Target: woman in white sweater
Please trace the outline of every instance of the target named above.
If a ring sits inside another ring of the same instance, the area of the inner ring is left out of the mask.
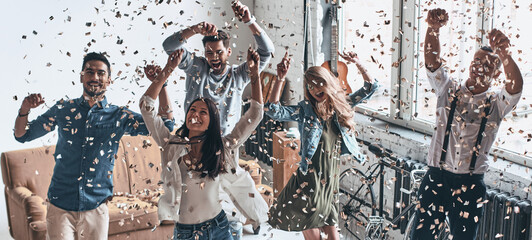
[[[150,66],[145,69],[147,75],[157,75],[155,79],[140,100],[140,109],[146,125],[154,139],[161,148],[162,164],[162,177],[164,193],[159,200],[158,211],[160,221],[169,220],[176,222],[174,233],[174,239],[232,239],[229,231],[227,218],[221,206],[218,190],[220,186],[227,192],[239,210],[249,219],[259,224],[267,220],[268,206],[259,193],[251,183],[249,173],[241,169],[233,156],[242,144],[246,141],[262,119],[263,111],[262,89],[259,80],[259,55],[253,49],[249,49],[247,58],[252,88],[252,97],[249,110],[244,114],[231,133],[225,137],[221,136],[219,115],[217,107],[212,100],[204,98],[195,99],[187,111],[184,124],[174,135],[165,127],[164,122],[156,113],[155,100],[166,80],[180,62],[182,54],[182,49],[177,51],[170,55],[166,67],[161,70],[157,67]]]

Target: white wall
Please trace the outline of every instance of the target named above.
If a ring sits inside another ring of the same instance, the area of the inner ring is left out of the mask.
[[[244,55],[246,49],[253,41],[248,27],[243,24],[232,21],[234,15],[230,7],[230,1],[187,0],[167,2],[157,5],[152,1],[132,1],[128,7],[128,1],[68,1],[64,0],[36,1],[8,1],[3,3],[3,12],[0,16],[0,31],[2,35],[0,42],[0,65],[3,71],[0,90],[1,109],[4,117],[0,118],[0,152],[56,144],[56,132],[23,145],[15,141],[12,131],[17,112],[24,97],[29,93],[42,93],[47,104],[32,111],[29,119],[33,119],[61,98],[76,98],[82,95],[82,87],[78,80],[85,48],[89,51],[106,51],[112,64],[112,75],[115,81],[107,92],[108,100],[117,105],[129,105],[133,110],[138,111],[137,102],[149,83],[148,79],[138,79],[134,70],[145,65],[145,61],[153,61],[164,66],[167,56],[162,49],[162,41],[172,33],[184,27],[203,21],[212,22],[220,28],[237,23],[238,29],[234,27],[229,31],[232,36],[239,37],[232,40],[233,55],[229,61],[234,64],[238,55]],[[184,97],[184,81],[178,81],[179,77],[175,76],[176,84],[169,84],[170,94],[174,101],[174,107],[178,123],[182,118],[181,104]],[[8,233],[8,227],[4,196],[0,198],[0,238],[4,240]],[[195,36],[189,40],[188,50],[196,49],[203,55],[201,36]],[[172,25],[165,29],[162,23],[172,21]],[[242,0],[244,4],[253,5],[252,0]],[[118,39],[124,40],[121,45],[117,44]],[[156,22],[153,26],[149,18]],[[94,40],[90,47],[86,44]],[[116,17],[119,11],[122,17]],[[85,26],[90,21],[91,27]],[[0,182],[0,189],[5,187]],[[27,39],[21,39],[24,34]],[[123,56],[120,51],[125,51]]]

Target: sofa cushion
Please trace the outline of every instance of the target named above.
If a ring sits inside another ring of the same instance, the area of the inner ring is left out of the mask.
[[[113,193],[130,193],[131,189],[129,184],[128,165],[124,151],[124,147],[121,143],[115,156],[116,158],[114,163],[113,176]]]
[[[110,223],[109,224],[109,235],[112,235],[132,231],[136,231],[144,229],[153,229],[158,223],[157,208],[154,204],[142,201],[135,197],[115,196],[112,201],[108,202]]]
[[[140,136],[133,137],[129,136],[124,136],[121,140],[124,147],[124,153],[128,163],[128,166],[127,170],[129,174],[129,181],[131,190],[131,194],[137,194],[146,190],[146,189],[155,191],[161,187],[158,184],[160,178],[161,166],[161,158],[159,146],[157,145],[152,137]]]
[[[11,189],[18,187],[25,187],[35,194],[43,199],[47,199],[47,193],[55,164],[55,160],[53,154],[55,151],[55,146],[49,146],[30,149],[11,151],[2,153],[2,172],[4,184]]]

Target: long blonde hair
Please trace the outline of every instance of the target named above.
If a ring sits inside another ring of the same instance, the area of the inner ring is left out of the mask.
[[[338,118],[338,121],[340,125],[347,128],[352,131],[355,131],[354,112],[350,105],[347,101],[345,92],[340,85],[338,79],[328,70],[320,66],[312,66],[304,73],[305,93],[305,97],[309,100],[312,105],[314,110],[318,116],[323,119],[331,118],[335,112]],[[318,87],[323,87],[327,98],[323,103],[318,103],[310,93],[309,86]]]

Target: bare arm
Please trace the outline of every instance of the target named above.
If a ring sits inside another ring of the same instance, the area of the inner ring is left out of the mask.
[[[145,95],[153,99],[157,99],[158,94],[159,95],[164,84],[173,71],[177,66],[181,60],[182,55],[184,51],[180,49],[169,55],[168,61],[164,69],[160,70],[158,74],[151,71],[156,71],[154,66],[147,66],[145,69],[146,74],[150,76],[156,75],[156,78],[152,82],[152,83],[146,91],[144,95]],[[169,99],[166,99],[168,104]]]
[[[441,66],[442,62],[440,55],[441,50],[440,45],[439,37],[440,31],[439,33],[440,28],[446,24],[449,18],[447,13],[444,9],[436,8],[438,9],[433,9],[428,12],[427,20],[428,26],[425,39],[424,49],[425,63],[427,68],[432,72],[436,70]]]
[[[164,83],[163,86],[159,93],[159,104],[158,115],[159,115],[167,119],[173,119],[173,114],[170,100],[168,96],[168,92]],[[152,65],[147,65],[144,69],[146,77],[152,82],[156,80],[159,74],[161,74],[162,70],[160,66]]]
[[[36,94],[30,94],[29,96],[25,97],[20,108],[15,124],[15,132],[14,130],[15,137],[19,138],[23,136],[26,132],[26,127],[28,123],[28,117],[30,110],[39,106],[44,103],[44,99],[42,97],[40,93]]]
[[[355,63],[358,69],[360,74],[362,75],[365,82],[371,83],[374,81],[373,80],[367,70],[362,64],[354,52],[345,52],[342,54],[343,53],[338,54],[347,61],[352,62],[350,63]]]
[[[248,52],[247,61],[249,69],[249,74],[251,81],[251,91],[252,99],[256,101],[261,104],[263,104],[262,86],[260,82],[259,69],[259,63],[260,59],[259,55],[254,49],[250,48],[249,47]]]
[[[248,26],[254,35],[258,35],[262,32],[262,28],[256,23],[249,10],[248,6],[247,6],[243,4],[239,1],[235,1],[232,3],[232,7],[236,17],[241,21],[247,24],[249,24]],[[251,24],[250,23],[249,25],[250,21],[254,21]]]
[[[160,92],[159,95],[159,108],[158,112],[161,116],[166,118],[167,119],[173,119],[173,112],[172,107],[168,94],[167,88],[165,87],[163,87]]]
[[[278,103],[280,100],[282,87],[285,80],[286,75],[289,68],[291,59],[289,57],[288,52],[286,52],[283,58],[279,64],[277,66],[277,78],[273,86],[272,91],[268,100],[268,102],[273,103]]]
[[[505,85],[505,88],[507,92],[513,95],[521,92],[523,87],[523,80],[522,75],[519,68],[509,52],[509,48],[510,44],[509,39],[500,31],[494,28],[489,34],[489,41],[490,45],[500,58],[503,66],[507,81]]]

